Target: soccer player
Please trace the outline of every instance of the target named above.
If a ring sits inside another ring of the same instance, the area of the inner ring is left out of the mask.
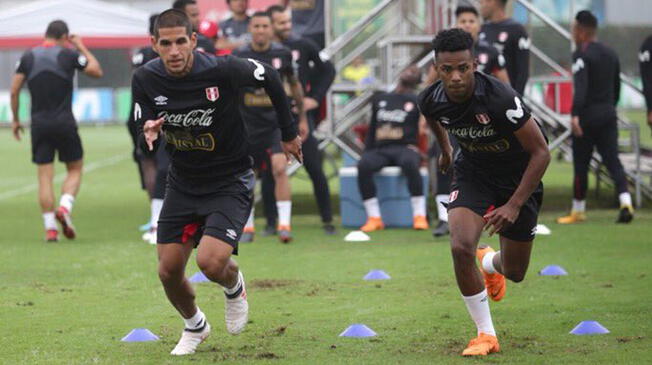
[[[640,72],[643,84],[643,93],[645,98],[647,109],[647,122],[652,130],[652,35],[645,40],[640,49],[639,58]]]
[[[512,19],[507,17],[505,8],[508,0],[480,0],[480,5],[481,13],[486,22],[482,26],[479,39],[484,40],[499,50],[505,59],[507,71],[511,85],[519,94],[523,94],[529,75],[529,50],[531,42],[524,27]]]
[[[242,47],[251,41],[251,35],[248,29],[250,18],[247,14],[248,4],[248,0],[226,0],[228,7],[232,14],[231,17],[219,23],[220,30],[217,45],[218,49],[233,50]]]
[[[291,209],[292,205],[290,183],[286,170],[288,163],[286,156],[281,148],[280,135],[274,127],[277,123],[277,115],[272,107],[270,95],[259,87],[250,86],[243,89],[242,111],[249,135],[250,153],[254,159],[256,167],[260,173],[270,173],[269,165],[271,160],[271,173],[275,182],[275,192],[278,215],[278,237],[281,242],[288,243],[292,240],[291,229]],[[272,42],[273,32],[270,15],[266,12],[257,12],[252,15],[249,25],[249,30],[252,36],[252,42],[234,51],[233,55],[240,57],[253,59],[271,65],[280,73],[287,92],[293,99],[299,118],[299,128],[302,140],[306,139],[308,132],[308,125],[305,111],[303,107],[303,90],[296,74],[296,64],[293,60],[291,50],[278,43]],[[252,242],[254,233],[253,208],[245,229],[242,242]]]
[[[557,222],[561,224],[571,224],[585,221],[586,195],[588,184],[588,170],[595,145],[615,184],[619,196],[620,208],[616,223],[629,223],[633,218],[632,198],[628,190],[624,169],[618,157],[618,133],[616,105],[620,94],[620,67],[617,54],[610,48],[596,40],[597,28],[597,18],[590,12],[585,10],[577,13],[572,28],[573,39],[576,44],[576,50],[573,54],[573,75],[574,91],[571,118],[573,159],[574,171],[573,188],[574,196],[570,215],[558,218]]]
[[[153,47],[161,57],[135,70],[132,82],[135,119],[142,126],[141,145],[152,153],[157,144],[164,143],[172,155],[167,189],[159,221],[157,245],[159,263],[158,273],[169,301],[183,318],[185,328],[178,343],[172,351],[173,355],[192,354],[211,332],[211,328],[205,316],[195,303],[195,292],[184,274],[186,262],[197,245],[197,264],[206,277],[222,286],[226,297],[225,318],[227,331],[232,334],[239,334],[247,325],[248,307],[243,276],[231,255],[237,253],[237,244],[251,207],[254,178],[248,153],[246,132],[239,108],[239,89],[249,85],[263,86],[270,96],[278,117],[278,126],[281,130],[284,150],[301,161],[300,143],[279,76],[275,70],[256,61],[236,58],[231,56],[217,57],[195,50],[196,37],[186,13],[170,8],[159,15],[152,39]]]
[[[60,222],[65,237],[72,240],[77,236],[71,217],[73,205],[81,183],[83,164],[83,150],[72,108],[73,81],[76,70],[81,70],[90,77],[98,78],[102,76],[102,69],[96,58],[85,46],[78,35],[69,35],[67,23],[56,19],[47,26],[44,43],[27,51],[22,55],[11,84],[11,107],[13,115],[12,129],[15,139],[20,140],[23,129],[20,123],[18,112],[20,90],[26,81],[31,95],[31,126],[32,160],[38,166],[39,197],[46,233],[46,242],[58,242],[58,229],[56,221]],[[67,174],[63,183],[59,206],[55,213],[53,184],[55,151],[66,166]],[[75,47],[77,52],[66,47],[68,43]]]
[[[386,166],[394,165],[401,167],[402,172],[407,178],[411,200],[413,219],[413,228],[417,230],[424,230],[428,228],[428,223],[426,217],[426,199],[424,195],[423,181],[419,170],[421,158],[417,145],[420,115],[417,106],[417,96],[414,91],[421,81],[421,72],[417,66],[413,65],[402,71],[399,77],[399,83],[392,93],[378,93],[371,99],[372,111],[372,117],[365,143],[365,149],[358,164],[358,186],[361,193],[367,217],[367,221],[360,229],[365,232],[370,232],[384,229],[384,224],[382,220],[374,182],[373,174]]]
[[[196,32],[197,40],[197,49],[210,54],[216,54],[216,50],[214,42],[209,38],[200,33],[199,34],[200,16],[200,11],[196,0],[175,0],[172,7],[178,10],[184,11],[190,19],[194,32]]]
[[[300,38],[292,35],[292,20],[289,12],[284,6],[274,5],[266,10],[271,15],[274,32],[274,40],[281,43],[292,51],[292,56],[298,67],[298,77],[306,94],[303,100],[308,119],[309,131],[306,138],[303,142],[302,148],[304,160],[304,165],[313,185],[313,190],[323,225],[323,229],[326,234],[333,234],[337,231],[332,223],[332,212],[328,182],[322,167],[322,155],[318,147],[318,142],[312,134],[315,127],[315,122],[318,117],[319,102],[324,98],[335,77],[335,69],[331,62],[320,59],[318,46],[308,38]],[[275,206],[275,201],[273,193],[273,180],[264,175],[262,182],[263,186],[268,183],[272,184],[272,189],[266,188],[262,189],[265,205]],[[275,229],[274,224],[270,224],[268,216],[268,225]],[[272,220],[277,217],[273,216]]]
[[[528,267],[538,212],[542,202],[543,190],[541,180],[550,159],[545,137],[517,92],[495,78],[476,71],[477,65],[472,54],[473,38],[459,28],[439,32],[433,42],[435,65],[441,79],[419,94],[419,107],[433,131],[442,149],[439,167],[446,172],[453,161],[447,130],[458,141],[461,151],[454,164],[454,175],[448,208],[451,233],[451,248],[456,279],[468,311],[477,328],[477,337],[472,339],[461,355],[468,356],[486,355],[500,350],[486,296],[496,301],[501,300],[505,293],[505,277],[517,283],[523,280]],[[487,246],[476,249],[483,229],[500,235],[501,250],[497,252]],[[477,267],[475,261],[476,254],[480,262],[481,272]]]

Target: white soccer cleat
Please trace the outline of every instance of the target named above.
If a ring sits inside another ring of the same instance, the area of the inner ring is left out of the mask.
[[[192,332],[188,330],[184,330],[182,334],[181,338],[178,343],[175,347],[171,352],[172,355],[187,355],[195,353],[197,348],[205,339],[209,337],[211,330],[210,324],[206,321],[205,327],[199,332]]]
[[[248,321],[248,305],[244,279],[242,273],[239,271],[239,279],[242,284],[242,290],[237,297],[233,298],[226,297],[225,302],[225,321],[227,330],[231,335],[236,335],[242,332],[245,328]]]
[[[148,243],[154,245],[158,244],[157,243],[157,229],[153,228],[151,231]]]

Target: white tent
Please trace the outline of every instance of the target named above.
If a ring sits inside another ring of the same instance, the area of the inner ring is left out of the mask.
[[[42,40],[46,27],[51,21],[59,19],[67,23],[71,33],[80,35],[87,46],[97,48],[121,48],[132,47],[145,44],[149,41],[147,33],[149,14],[140,10],[99,0],[39,0],[0,11],[0,48],[23,48],[33,46]]]

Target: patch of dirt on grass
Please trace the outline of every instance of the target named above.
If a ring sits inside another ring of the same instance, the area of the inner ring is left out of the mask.
[[[264,279],[256,279],[258,280],[253,280],[248,283],[247,282],[247,286],[258,289],[273,289],[285,287],[290,286],[297,285],[301,281],[293,280],[286,280]]]
[[[617,342],[620,343],[627,343],[632,341],[641,340],[645,339],[647,337],[643,336],[637,336],[635,337],[620,337],[616,338]]]

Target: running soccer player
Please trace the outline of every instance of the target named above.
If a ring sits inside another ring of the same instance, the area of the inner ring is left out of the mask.
[[[197,245],[197,264],[206,277],[222,286],[226,297],[225,318],[227,332],[238,335],[247,325],[248,306],[243,276],[231,255],[237,254],[238,242],[251,207],[254,178],[247,149],[247,137],[239,106],[240,88],[252,85],[265,88],[278,115],[278,126],[281,130],[283,150],[301,160],[300,143],[281,81],[275,70],[254,60],[248,60],[229,56],[217,57],[195,50],[196,37],[186,13],[170,8],[159,15],[152,40],[153,47],[161,57],[135,70],[132,81],[135,121],[142,126],[141,145],[152,153],[160,142],[172,153],[167,189],[159,221],[157,245],[159,263],[158,274],[170,302],[183,318],[185,328],[179,341],[171,353],[175,355],[192,354],[211,332],[211,328],[205,316],[195,303],[195,292],[184,274],[186,262]]]
[[[640,72],[643,85],[643,93],[645,98],[647,109],[647,122],[652,130],[652,34],[644,42],[641,47],[639,54],[639,60]]]
[[[196,0],[175,0],[172,7],[175,9],[180,10],[186,13],[190,20],[194,31],[197,37],[197,49],[204,52],[214,55],[217,51],[215,47],[214,41],[199,32],[200,18],[200,11]]]
[[[242,103],[242,111],[249,135],[250,153],[259,172],[263,174],[270,173],[269,167],[271,162],[271,173],[276,184],[275,189],[276,203],[278,214],[278,238],[283,243],[288,243],[292,240],[291,227],[291,207],[292,209],[290,182],[286,170],[288,161],[280,146],[281,136],[274,127],[277,123],[277,117],[271,104],[270,95],[259,87],[250,86],[243,90]],[[293,60],[291,51],[279,43],[272,42],[273,34],[270,15],[266,12],[257,12],[251,16],[249,27],[253,42],[234,51],[233,55],[244,58],[253,59],[271,65],[280,73],[286,89],[286,93],[292,97],[299,119],[299,128],[302,140],[306,139],[308,132],[308,125],[305,112],[303,108],[303,90],[296,74],[296,64]],[[252,242],[254,233],[253,208],[244,232],[242,242]]]
[[[412,65],[399,74],[399,82],[395,90],[390,93],[378,93],[371,99],[372,111],[372,116],[365,143],[365,149],[358,163],[358,186],[361,193],[367,217],[367,221],[360,229],[365,232],[370,232],[384,229],[384,224],[381,217],[379,203],[377,198],[373,174],[386,166],[399,166],[407,179],[411,200],[413,219],[413,229],[418,230],[428,229],[428,222],[426,216],[426,199],[424,195],[423,181],[419,170],[421,158],[417,145],[418,141],[420,116],[417,106],[417,96],[414,91],[421,81],[421,71],[417,66]]]
[[[439,167],[444,171],[448,170],[452,162],[452,150],[448,137],[448,132],[458,141],[461,151],[454,163],[454,175],[448,208],[451,233],[451,247],[456,278],[468,311],[477,328],[477,336],[461,354],[467,356],[485,355],[499,351],[499,344],[491,317],[487,296],[498,302],[505,294],[505,277],[517,283],[524,279],[529,262],[539,208],[542,202],[543,188],[541,181],[550,159],[545,137],[518,94],[507,85],[492,77],[476,71],[477,65],[472,54],[473,38],[459,28],[439,32],[433,42],[435,65],[441,79],[419,94],[419,107],[433,131],[442,149]],[[490,247],[477,247],[483,229],[500,235],[501,251],[496,252]],[[475,262],[476,254],[480,263],[480,272]]]
[[[619,196],[620,208],[616,223],[630,223],[634,212],[624,170],[618,156],[618,133],[616,105],[620,94],[620,66],[617,54],[610,48],[596,40],[597,28],[597,19],[590,11],[580,11],[576,15],[572,28],[572,35],[577,48],[573,55],[573,77],[574,91],[571,117],[573,162],[574,168],[572,209],[570,215],[558,218],[558,224],[573,224],[586,220],[586,193],[588,186],[588,176],[589,166],[595,145],[615,184]]]
[[[27,51],[22,55],[11,84],[11,107],[13,115],[12,129],[15,138],[20,141],[22,129],[18,113],[20,90],[26,81],[31,95],[31,126],[32,160],[38,167],[39,197],[46,233],[46,242],[58,242],[58,229],[56,221],[60,222],[65,238],[74,239],[77,233],[72,222],[71,214],[75,198],[80,188],[83,166],[83,150],[72,108],[73,81],[76,70],[81,70],[90,77],[98,78],[102,76],[102,70],[98,61],[85,46],[79,36],[69,34],[67,23],[57,19],[47,26],[44,43]],[[67,174],[63,183],[59,206],[55,213],[53,184],[55,151],[66,166]],[[69,42],[77,51],[66,48]]]
[[[480,7],[482,16],[486,21],[482,26],[479,39],[487,42],[492,45],[501,52],[505,59],[507,71],[511,85],[518,93],[522,95],[525,89],[529,75],[529,50],[531,42],[527,33],[523,26],[512,19],[507,17],[505,8],[509,0],[480,0]]]
[[[303,100],[308,119],[309,132],[302,146],[305,167],[312,182],[314,193],[325,233],[330,235],[337,232],[332,222],[332,212],[328,182],[323,170],[322,161],[322,154],[318,147],[318,140],[312,135],[318,115],[319,104],[324,98],[334,79],[336,72],[332,63],[321,59],[318,46],[308,38],[300,38],[292,35],[292,19],[285,7],[278,5],[273,5],[266,10],[271,15],[274,32],[274,40],[281,43],[291,50],[293,59],[298,67],[298,77],[306,94]],[[262,184],[263,201],[266,205],[275,206],[275,201],[273,193],[274,180],[267,177],[270,175],[263,175]],[[275,229],[274,221],[276,216],[268,217],[268,227]],[[265,188],[265,184],[272,184],[271,188]]]
[[[227,4],[232,15],[231,17],[219,23],[219,35],[217,43],[217,47],[222,50],[227,50],[231,51],[246,45],[251,41],[251,35],[249,32],[249,24],[250,18],[247,14],[248,4],[248,0],[226,0]]]

